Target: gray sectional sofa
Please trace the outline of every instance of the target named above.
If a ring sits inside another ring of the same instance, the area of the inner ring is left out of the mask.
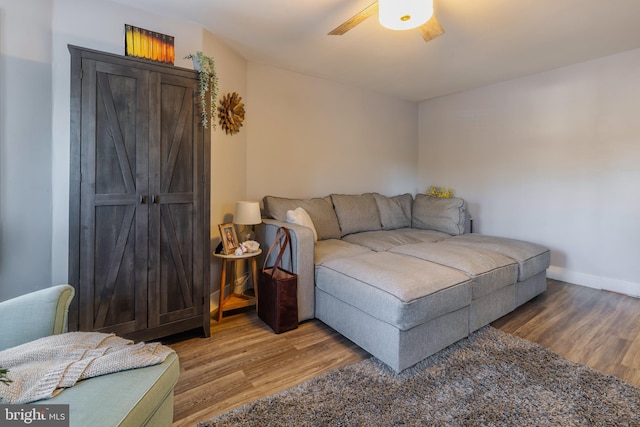
[[[464,200],[457,198],[436,198],[421,194],[389,197],[374,193],[358,195],[337,195],[304,200],[267,196],[263,199],[265,216],[261,239],[266,247],[273,241],[278,227],[285,226],[291,230],[294,251],[293,268],[298,275],[299,321],[317,318],[348,338],[398,372],[404,370],[502,316],[546,290],[546,273],[550,260],[549,250],[541,245],[519,240],[468,233],[469,223]]]

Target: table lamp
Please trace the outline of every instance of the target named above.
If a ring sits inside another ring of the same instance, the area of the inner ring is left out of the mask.
[[[250,240],[255,240],[255,234],[253,229],[253,225],[261,223],[261,216],[259,202],[245,201],[237,201],[235,207],[235,211],[233,219],[234,224],[243,225],[243,229],[238,233],[240,242],[244,242]]]

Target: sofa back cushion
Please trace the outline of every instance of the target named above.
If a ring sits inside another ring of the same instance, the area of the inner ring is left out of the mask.
[[[335,212],[337,216],[342,236],[354,233],[366,231],[373,231],[382,229],[380,218],[375,200],[372,193],[368,193],[361,195],[345,195],[335,194],[331,195]]]
[[[287,222],[287,211],[294,210],[299,207],[303,208],[308,214],[312,221],[317,233],[318,240],[329,239],[334,238],[339,239],[341,236],[340,227],[330,197],[306,199],[293,199],[271,196],[265,196],[263,199],[265,214],[269,217],[283,222]]]
[[[412,207],[413,199],[412,195],[408,193],[391,197],[384,196],[377,193],[372,193],[377,206],[380,218],[382,229],[388,230],[411,227],[412,215]]]
[[[422,229],[440,231],[452,235],[460,235],[464,233],[466,217],[466,204],[464,200],[459,198],[441,198],[433,197],[423,194],[417,194],[413,204],[412,213],[412,227]]]

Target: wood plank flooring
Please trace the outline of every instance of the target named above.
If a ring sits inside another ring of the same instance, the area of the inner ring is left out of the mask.
[[[368,354],[317,320],[305,322],[296,330],[276,335],[256,316],[255,310],[226,317],[220,324],[212,320],[211,337],[207,338],[183,336],[173,337],[167,342],[180,356],[181,374],[175,390],[174,426],[190,426],[248,402],[290,387],[329,370],[367,358]],[[549,280],[547,292],[493,323],[494,327],[537,343],[567,358],[623,379],[640,387],[640,299]]]

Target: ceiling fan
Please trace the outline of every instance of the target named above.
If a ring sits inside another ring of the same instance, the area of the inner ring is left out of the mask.
[[[426,43],[427,42],[443,34],[444,30],[433,13],[432,0],[415,0],[411,1],[385,0],[380,0],[373,3],[328,33],[328,35],[342,35],[356,26],[374,14],[379,13],[381,25],[392,29],[403,30],[417,28]],[[411,10],[395,9],[394,6],[403,4],[408,7],[417,6],[420,10],[413,11]],[[419,23],[415,24],[417,19]]]

